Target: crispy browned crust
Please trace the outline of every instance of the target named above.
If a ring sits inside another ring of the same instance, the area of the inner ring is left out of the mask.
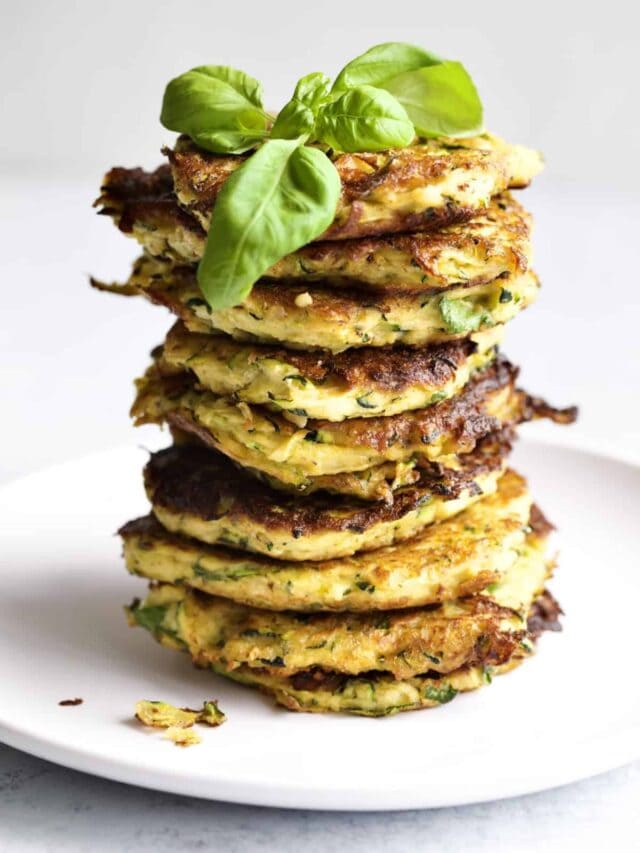
[[[543,632],[550,631],[557,632],[563,630],[559,617],[565,614],[560,605],[549,591],[545,589],[532,606],[528,620],[527,628],[530,635],[534,641],[538,639]]]
[[[545,589],[533,603],[530,609],[526,633],[513,632],[511,636],[490,638],[500,640],[496,646],[489,649],[491,659],[482,657],[481,651],[474,662],[468,662],[465,667],[481,664],[496,666],[506,662],[518,654],[522,640],[526,637],[535,643],[545,631],[561,631],[562,627],[558,618],[563,612],[549,591]],[[287,680],[294,689],[309,691],[325,690],[337,693],[350,677],[340,672],[323,670],[317,666],[291,675]],[[416,677],[436,682],[444,676],[435,670],[429,670]],[[385,677],[385,673],[381,671],[373,671],[362,675],[372,682]]]
[[[179,514],[188,514],[207,520],[221,518],[250,519],[269,529],[287,530],[294,539],[318,531],[347,531],[361,533],[377,524],[394,521],[415,510],[436,495],[446,500],[454,499],[468,489],[473,495],[480,492],[474,478],[500,469],[511,448],[512,434],[507,430],[487,437],[478,444],[473,452],[460,458],[461,468],[455,471],[434,463],[424,464],[418,482],[397,491],[392,504],[374,503],[368,504],[352,499],[318,493],[303,497],[291,496],[273,489],[241,470],[221,454],[197,445],[183,445],[173,446],[152,455],[144,470],[145,487],[152,505]]]
[[[477,349],[477,344],[468,338],[432,344],[417,349],[399,346],[353,348],[340,352],[292,350],[277,346],[235,343],[225,338],[225,345],[241,352],[247,346],[251,351],[251,360],[271,359],[292,365],[301,376],[315,383],[340,383],[347,387],[400,391],[416,385],[433,386],[443,386],[453,379],[459,369]],[[199,342],[203,352],[216,347],[216,339],[207,334],[191,333],[178,321],[168,333],[166,343],[169,351],[173,339],[187,335],[194,342],[194,346]]]
[[[528,415],[527,420],[540,419],[549,419],[555,423],[561,425],[569,425],[575,422],[578,418],[579,410],[576,405],[563,408],[556,408],[552,406],[543,399],[536,396],[527,395],[526,400],[526,407]]]
[[[187,538],[169,532],[164,529],[153,515],[150,514],[128,521],[117,530],[117,535],[125,539],[134,536],[139,536],[143,538],[149,538],[159,535],[175,544],[179,546],[181,540]],[[216,546],[216,551],[224,546]]]
[[[498,421],[484,412],[481,404],[490,392],[516,380],[519,370],[503,357],[498,357],[497,361],[477,374],[460,393],[449,399],[430,407],[389,417],[355,418],[348,421],[333,423],[324,420],[310,422],[308,426],[316,430],[329,431],[335,435],[344,434],[349,445],[370,446],[382,451],[396,444],[411,446],[417,443],[432,443],[440,433],[453,433],[459,442],[471,447],[479,437],[498,428]],[[543,408],[531,406],[531,397],[520,390],[517,403],[514,407],[513,424],[520,423],[543,417],[548,417],[559,423],[570,423],[571,419],[565,413],[575,413],[575,406],[568,410],[554,408],[547,403]]]
[[[505,426],[512,426],[545,416],[560,424],[570,424],[575,418],[575,408],[557,409],[546,403],[541,406],[531,406],[532,397],[522,390],[514,390],[512,407],[509,418],[501,421],[487,412],[485,406],[490,395],[508,386],[515,386],[519,370],[501,355],[491,365],[474,375],[460,393],[449,399],[423,409],[387,417],[354,418],[339,422],[309,419],[306,427],[308,440],[312,442],[319,431],[332,434],[334,442],[352,446],[367,447],[383,452],[395,445],[410,447],[433,443],[441,435],[449,435],[460,453],[470,452],[479,439]],[[195,380],[186,372],[166,372],[160,360],[156,366],[163,393],[169,397],[177,397],[184,392],[195,387]],[[187,411],[178,409],[166,414],[166,421],[175,427],[193,435],[212,448],[216,446],[210,434],[193,420]],[[253,407],[277,424],[278,429],[284,436],[291,435],[300,429],[282,416],[257,406]],[[138,416],[134,403],[133,415],[137,425],[150,422],[148,414],[143,417]]]
[[[432,230],[471,219],[476,210],[449,202],[444,206],[411,213],[391,210],[384,219],[372,222],[362,222],[363,205],[374,191],[383,189],[392,192],[401,189],[405,191],[436,181],[455,169],[476,169],[490,160],[490,152],[462,148],[454,150],[440,151],[424,146],[417,148],[412,146],[404,149],[395,149],[376,153],[341,154],[332,159],[341,180],[342,190],[334,223],[318,239],[344,239],[405,231]],[[215,155],[200,149],[186,137],[180,137],[174,149],[163,149],[171,164],[176,192],[180,197],[183,193],[193,197],[188,208],[197,214],[209,214],[226,179],[251,155],[229,156]],[[508,179],[505,174],[498,192],[508,186]]]
[[[298,250],[294,255],[303,262],[325,263],[329,267],[335,266],[335,259],[375,262],[377,254],[391,249],[406,255],[407,262],[429,274],[434,274],[439,255],[445,250],[463,250],[468,247],[470,239],[483,246],[485,255],[490,256],[495,249],[495,241],[477,233],[476,221],[472,220],[462,229],[442,229],[434,231],[419,230],[406,234],[395,233],[336,241],[326,240],[311,243]],[[507,192],[493,199],[488,209],[482,212],[482,218],[477,221],[477,226],[482,227],[486,220],[500,223],[500,227],[508,233],[513,244],[513,269],[522,273],[528,269],[528,257],[521,249],[531,232],[531,218],[517,201]],[[466,287],[487,283],[491,278],[487,276],[476,276],[466,281]],[[420,288],[422,294],[430,291],[425,288]],[[277,273],[277,263],[274,268]]]
[[[479,622],[474,645],[465,656],[464,666],[484,665],[499,666],[511,658],[527,635],[526,631],[505,630],[500,624],[503,619],[513,618],[513,610],[498,604],[485,595],[475,595],[464,599],[465,609],[464,618],[475,617]],[[311,612],[306,614],[288,613],[285,618],[290,619],[291,630],[295,630],[295,623],[302,623],[311,635],[329,637],[345,632],[345,619],[349,622],[348,630],[355,637],[372,633],[372,614],[368,612],[352,613]],[[423,641],[415,631],[415,618],[427,612],[435,613],[436,619],[442,604],[436,604],[398,610],[388,610],[373,616],[374,623],[384,620],[385,630],[405,636],[405,652],[423,648]],[[242,627],[230,625],[228,640],[244,628],[252,629],[252,613],[257,617],[257,624],[263,626],[263,611],[241,605],[237,611]],[[398,661],[393,661],[393,655],[375,672],[392,674],[396,679],[420,673],[407,672],[407,664],[400,653]],[[223,599],[194,588],[189,590],[189,595],[196,599],[198,608],[204,611],[216,610]],[[281,676],[296,675],[295,669],[265,660],[259,670]],[[212,660],[221,662],[220,651],[203,650],[195,656],[196,665],[205,665]],[[454,643],[458,627],[455,617],[447,619],[448,635]],[[424,671],[434,671],[423,659]],[[441,635],[443,646],[448,646],[447,637]],[[297,669],[297,673],[310,673],[309,669]],[[322,671],[322,667],[313,667],[314,671]]]
[[[529,524],[533,532],[535,532],[539,537],[544,538],[548,537],[556,528],[546,517],[537,504],[533,504],[530,511],[530,515]]]
[[[513,271],[525,272],[528,267],[528,257],[522,249],[530,235],[531,218],[517,201],[507,193],[495,197],[475,225],[473,221],[464,229],[419,230],[418,226],[403,228],[415,232],[408,234],[388,233],[359,239],[327,240],[317,241],[301,248],[294,254],[302,262],[326,263],[328,267],[335,265],[336,259],[347,261],[365,260],[375,264],[377,253],[391,249],[406,255],[406,262],[430,274],[435,274],[438,257],[445,250],[463,250],[471,240],[484,247],[484,253],[489,257],[494,249],[494,241],[480,233],[473,233],[485,225],[487,219],[499,223],[501,228],[509,234],[512,245]],[[173,193],[173,185],[167,166],[163,166],[150,173],[138,168],[126,169],[117,166],[107,174],[95,205],[101,207],[99,213],[112,216],[123,233],[131,233],[135,223],[145,230],[172,232],[182,228],[198,236],[203,252],[207,235],[196,219],[180,207]],[[492,277],[479,275],[465,281],[465,287],[487,283]],[[440,289],[419,287],[420,292],[425,294]],[[278,263],[273,267],[273,274],[278,277]],[[479,211],[472,211],[473,216],[478,216]]]
[[[206,235],[197,220],[179,206],[173,193],[173,184],[170,167],[163,164],[151,173],[139,168],[114,167],[105,176],[101,189],[101,193],[94,203],[94,207],[99,207],[99,215],[107,215],[113,217],[122,233],[131,233],[135,223],[141,223],[148,229],[161,228],[172,229],[178,226],[200,234],[203,240]]]
[[[355,446],[372,447],[379,451],[383,451],[395,445],[406,446],[433,443],[441,433],[453,433],[464,446],[472,447],[478,438],[499,427],[498,420],[482,412],[482,401],[493,391],[505,386],[517,377],[517,369],[505,359],[499,357],[493,364],[476,374],[460,393],[444,401],[425,408],[388,417],[356,418],[334,423],[324,420],[315,420],[308,422],[310,441],[313,431],[331,432],[334,436],[344,436],[343,442]]]
[[[113,167],[105,177],[101,189],[102,193],[93,206],[102,206],[106,200],[123,203],[127,201],[142,201],[146,199],[161,199],[173,194],[173,181],[170,167],[164,163],[152,172],[148,172],[141,168]]]

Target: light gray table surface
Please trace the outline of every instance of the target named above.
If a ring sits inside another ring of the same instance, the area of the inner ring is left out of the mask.
[[[70,771],[0,746],[0,850],[7,853],[27,851],[168,851],[210,850],[243,853],[254,851],[317,851],[321,853],[333,848],[351,851],[405,851],[414,850],[483,851],[519,853],[547,850],[623,852],[637,850],[640,831],[638,792],[640,785],[640,763],[556,790],[505,801],[448,809],[386,813],[335,813],[266,809],[197,800],[135,788]]]
[[[640,849],[640,763],[565,788],[501,802],[435,811],[382,814],[334,814],[260,809],[194,800],[126,786],[67,770],[0,745],[0,851],[56,850],[238,850],[326,850],[335,845],[348,850],[423,850],[515,851],[572,849],[624,851]],[[145,431],[134,434],[127,420],[132,378],[145,366],[146,354],[168,328],[167,316],[143,303],[94,293],[86,285],[86,273],[121,277],[136,251],[106,223],[90,214],[94,185],[34,180],[33,187],[4,174],[0,213],[9,251],[3,256],[3,310],[0,316],[0,372],[4,409],[12,415],[1,420],[0,482],[49,464],[116,444],[144,442]],[[570,187],[547,187],[543,182],[524,197],[537,216],[537,266],[545,284],[540,302],[509,328],[506,351],[523,369],[524,384],[560,404],[580,402],[583,416],[573,432],[577,440],[638,458],[638,354],[638,287],[630,273],[637,265],[638,203],[629,197],[608,195],[597,200]],[[38,228],[37,253],[33,249],[33,229]]]

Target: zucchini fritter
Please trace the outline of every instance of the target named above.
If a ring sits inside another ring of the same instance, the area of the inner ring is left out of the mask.
[[[361,288],[422,293],[458,287],[469,287],[485,284],[497,278],[521,275],[531,267],[531,216],[508,193],[495,198],[469,222],[450,226],[437,231],[314,243],[284,257],[268,270],[265,277],[271,279],[299,280],[309,282],[328,281],[334,285],[357,284]]]
[[[352,675],[380,670],[402,680],[431,670],[443,675],[464,666],[498,665],[506,662],[526,638],[526,619],[533,600],[542,590],[549,572],[544,555],[544,540],[530,535],[520,550],[520,555],[503,580],[504,596],[500,587],[491,592],[446,602],[438,606],[372,613],[306,614],[260,610],[182,587],[171,587],[172,610],[165,620],[186,644],[197,665],[220,664],[231,670],[245,665],[274,675],[289,676],[316,668]],[[150,607],[157,607],[152,591]],[[515,596],[518,607],[511,607]],[[157,628],[162,633],[163,620]]]
[[[237,468],[225,457],[209,449],[193,445],[177,445],[152,455],[144,470],[145,487],[154,514],[166,529],[212,544],[221,544],[295,561],[328,559],[382,547],[410,538],[432,523],[453,516],[480,498],[493,492],[504,469],[510,449],[509,436],[498,432],[481,440],[473,452],[458,458],[456,470],[429,462],[421,469],[419,481],[396,491],[392,503],[369,503],[318,493],[303,497],[294,497],[273,489]]]
[[[281,343],[292,349],[326,349],[337,354],[351,347],[373,346],[378,347],[399,343],[410,346],[418,346],[455,340],[508,322],[537,298],[539,283],[533,271],[505,274],[483,284],[419,293],[396,291],[368,291],[352,287],[338,289],[327,286],[325,282],[309,284],[296,282],[258,282],[244,302],[231,308],[212,310],[203,298],[198,286],[194,268],[144,256],[135,263],[129,281],[123,285],[92,282],[97,288],[127,295],[140,293],[152,302],[166,307],[181,319],[188,330],[194,332],[224,332],[239,341]]]
[[[236,342],[226,336],[189,333],[180,322],[170,330],[163,347],[162,361],[172,369],[191,371],[205,389],[238,402],[263,405],[271,411],[282,413],[303,428],[308,418],[341,421],[345,418],[387,416],[425,407],[451,397],[460,391],[475,371],[488,365],[496,356],[495,346],[503,332],[501,328],[478,334],[475,341],[464,339],[413,350],[407,347],[354,349],[339,354],[292,351],[284,348]]]
[[[444,138],[429,140],[401,149],[393,149],[377,153],[337,154],[332,158],[342,183],[342,192],[333,224],[319,239],[341,239],[420,230],[434,230],[453,223],[466,221],[489,204],[491,197],[509,188],[526,186],[543,167],[539,153],[520,146],[512,146],[490,133],[473,138],[452,140]],[[203,151],[184,136],[178,139],[174,150],[164,149],[171,163],[175,193],[182,207],[193,214],[204,228],[208,228],[215,199],[226,180],[250,155],[220,156]]]
[[[287,678],[272,675],[247,667],[231,670],[218,666],[211,667],[215,672],[243,684],[256,687],[273,696],[276,702],[292,711],[305,712],[338,712],[369,716],[386,716],[405,711],[436,707],[449,702],[459,693],[467,692],[492,683],[492,677],[511,671],[535,650],[534,644],[523,643],[508,662],[496,667],[486,666],[464,667],[439,677],[433,670],[421,676],[399,680],[390,675],[373,673],[355,677],[317,670]],[[533,604],[528,623],[530,639],[535,642],[543,631],[560,631],[561,627],[558,618],[562,610],[551,594],[545,590]]]
[[[541,591],[550,568],[544,556],[545,536],[530,533],[502,584],[491,592],[429,608],[362,614],[313,614],[275,613],[248,608],[194,591],[170,585],[154,586],[144,604],[135,601],[129,610],[131,622],[146,628],[165,646],[188,650],[195,664],[244,683],[263,688],[291,710],[341,711],[375,716],[445,703],[458,693],[491,682],[491,676],[514,666],[533,650],[532,642],[545,627],[557,628],[558,607],[549,594]],[[539,618],[536,596],[543,603],[544,619]],[[528,632],[527,617],[532,617],[532,630]]]
[[[121,529],[126,566],[130,572],[155,581],[188,585],[217,596],[264,609],[305,611],[320,610],[368,611],[423,606],[469,595],[501,580],[516,559],[530,521],[532,500],[524,479],[511,470],[499,480],[497,491],[452,518],[429,527],[412,540],[374,551],[322,562],[291,562],[217,546],[207,546],[195,540],[169,533],[151,516],[131,521]]]
[[[324,241],[308,245],[284,257],[265,273],[265,279],[304,282],[323,282],[334,287],[358,286],[364,295],[372,291],[411,292],[423,295],[450,288],[480,285],[504,276],[524,274],[531,266],[531,217],[508,193],[493,199],[487,208],[479,210],[471,221],[448,226],[440,230],[336,241]],[[103,213],[110,215],[123,232],[134,237],[151,257],[172,259],[180,263],[195,264],[203,256],[207,234],[172,198],[170,180],[162,170],[152,174],[134,170],[114,170],[106,176],[102,195],[98,201]]]
[[[221,452],[275,487],[300,494],[307,494],[320,490],[371,500],[391,500],[395,490],[418,479],[420,460],[447,462],[449,457],[472,450],[477,440],[493,431],[541,416],[552,417],[555,421],[571,420],[572,412],[555,410],[515,387],[517,370],[503,358],[476,374],[458,395],[424,409],[387,418],[349,419],[338,424],[326,421],[309,421],[302,430],[282,416],[260,407],[235,402],[198,389],[194,378],[187,373],[163,374],[161,358],[136,382],[137,392],[131,413],[136,425],[148,423],[169,423],[173,431],[180,430],[183,441],[199,441]]]
[[[343,676],[333,673],[316,672],[287,678],[244,667],[231,671],[218,665],[210,667],[215,673],[247,686],[255,687],[272,696],[276,703],[292,711],[321,713],[325,712],[344,713],[370,717],[383,717],[406,711],[434,708],[452,701],[458,694],[472,691],[489,684],[494,676],[506,673],[518,666],[530,652],[522,649],[506,663],[494,668],[485,666],[465,667],[445,675],[438,676],[434,673],[398,680],[389,675],[370,674],[356,677]],[[162,644],[172,646],[171,642],[163,639]]]

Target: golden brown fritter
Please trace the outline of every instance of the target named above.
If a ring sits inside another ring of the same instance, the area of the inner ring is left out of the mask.
[[[501,276],[520,275],[529,270],[531,249],[530,243],[531,217],[507,192],[491,200],[487,207],[479,210],[471,221],[447,226],[435,232],[418,232],[348,240],[316,242],[287,255],[267,271],[265,278],[314,282],[323,281],[335,286],[352,286],[356,284],[366,292],[371,289],[422,293],[454,287],[466,287],[485,284]],[[132,234],[151,256],[172,257],[179,262],[195,263],[203,256],[207,233],[175,201],[170,180],[162,167],[153,173],[117,168],[107,174],[97,204],[102,206],[101,213],[110,215],[124,234]]]
[[[166,528],[211,544],[217,543],[291,560],[323,560],[381,547],[410,538],[432,523],[452,516],[483,496],[494,491],[510,450],[509,436],[501,433],[489,436],[479,442],[474,451],[458,458],[456,469],[430,463],[421,468],[419,481],[396,491],[392,503],[364,503],[351,499],[317,493],[303,497],[294,497],[273,489],[237,468],[224,456],[206,448],[193,445],[178,445],[153,454],[145,468],[145,487],[155,515]]]
[[[249,608],[185,588],[164,584],[153,586],[145,602],[134,602],[129,611],[131,623],[143,626],[162,644],[187,650],[197,666],[210,668],[222,675],[267,690],[281,703],[293,710],[338,711],[375,715],[436,705],[451,700],[459,690],[468,690],[491,682],[491,676],[512,667],[533,651],[533,641],[542,630],[559,628],[554,620],[560,610],[550,593],[541,591],[550,570],[544,554],[545,539],[531,532],[501,585],[487,593],[433,607],[378,613],[311,614],[279,613]]]
[[[450,519],[429,527],[413,539],[383,548],[333,560],[294,562],[216,545],[209,545],[166,531],[152,515],[129,522],[120,530],[127,568],[133,574],[164,583],[183,584],[251,606],[274,610],[317,611],[376,611],[428,605],[470,595],[492,584],[501,583],[517,557],[533,519],[530,494],[523,478],[509,469],[499,481],[497,490]]]
[[[332,158],[342,183],[342,192],[333,225],[318,239],[341,239],[420,230],[435,230],[450,224],[470,220],[477,211],[487,206],[491,198],[510,187],[525,187],[542,168],[540,154],[520,146],[511,146],[494,136],[487,134],[474,138],[450,140],[441,138],[402,148],[375,153],[339,154]],[[208,227],[215,199],[227,179],[250,155],[220,156],[203,151],[186,137],[179,137],[174,150],[164,149],[171,164],[176,195],[182,207],[192,213],[204,228]]]
[[[228,337],[190,333],[178,322],[170,331],[163,346],[162,360],[172,369],[186,370],[194,374],[203,388],[239,402],[262,405],[274,412],[281,412],[302,427],[308,418],[322,418],[338,422],[346,418],[392,415],[434,404],[459,392],[476,370],[481,369],[494,360],[501,330],[490,330],[476,335],[475,340],[461,339],[417,349],[398,346],[383,348],[365,347],[338,353],[291,350],[280,347],[238,342]]]
[[[323,283],[284,282],[260,280],[242,303],[231,308],[211,310],[197,284],[195,268],[145,256],[136,261],[127,284],[105,284],[92,279],[92,284],[99,289],[127,295],[142,294],[152,302],[166,307],[182,320],[189,332],[224,332],[239,341],[285,344],[290,349],[324,349],[338,353],[352,347],[402,345],[420,346],[474,336],[476,330],[487,330],[508,322],[535,300],[540,285],[533,271],[499,277],[485,284],[452,288],[443,293],[435,289],[424,293],[359,289],[354,287],[335,288]]]
[[[447,462],[447,457],[471,451],[478,439],[505,426],[512,426],[542,415],[561,421],[571,417],[572,412],[555,410],[514,387],[518,371],[502,358],[474,376],[461,392],[449,400],[423,409],[389,418],[351,419],[338,423],[310,420],[302,430],[283,417],[260,407],[235,402],[200,389],[192,376],[183,372],[168,372],[160,357],[137,383],[137,394],[131,413],[137,425],[148,423],[166,423],[182,432],[182,442],[192,438],[220,451],[256,475],[266,477],[274,487],[302,494],[322,490],[372,500],[392,500],[394,491],[418,479],[421,461]]]

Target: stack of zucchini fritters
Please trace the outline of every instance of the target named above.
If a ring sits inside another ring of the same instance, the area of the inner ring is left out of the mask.
[[[487,135],[466,139],[439,139],[383,153],[336,155],[343,190],[333,225],[319,240],[278,261],[238,307],[212,311],[198,289],[196,274],[217,192],[245,156],[218,156],[204,152],[183,136],[167,154],[170,162],[153,173],[116,168],[107,174],[98,205],[145,250],[126,285],[96,285],[165,305],[178,319],[138,384],[132,413],[136,423],[169,424],[174,444],[150,457],[143,476],[153,514],[127,523],[121,531],[128,570],[151,581],[149,595],[129,608],[130,620],[148,629],[162,644],[187,650],[197,665],[267,691],[289,709],[380,715],[442,704],[516,666],[531,653],[540,631],[558,626],[559,607],[544,587],[552,566],[545,549],[550,527],[533,503],[524,478],[506,466],[515,425],[538,416],[571,422],[574,410],[556,410],[516,387],[517,371],[498,351],[505,323],[535,299],[539,284],[530,264],[530,217],[508,190],[526,186],[542,166],[537,153]]]

